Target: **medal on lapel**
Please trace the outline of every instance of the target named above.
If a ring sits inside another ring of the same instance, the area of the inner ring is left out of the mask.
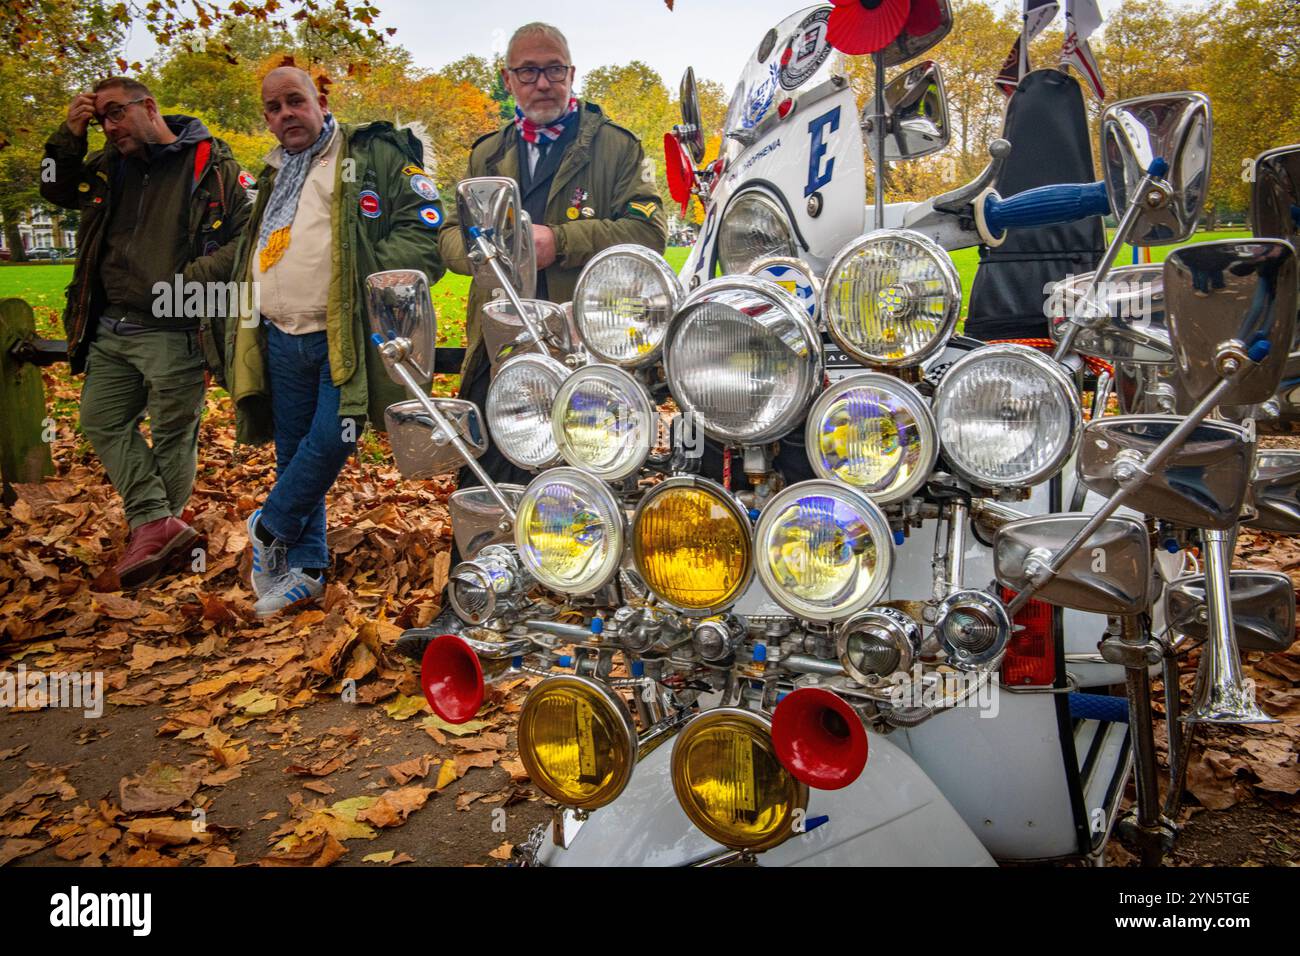
[[[589,198],[589,192],[580,186],[574,190],[569,208],[566,211],[566,217],[570,220],[576,220],[582,215],[586,214],[590,216],[582,206]]]

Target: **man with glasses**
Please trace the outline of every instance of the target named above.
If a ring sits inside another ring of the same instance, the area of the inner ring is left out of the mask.
[[[537,261],[537,298],[562,303],[571,299],[580,269],[598,252],[613,245],[633,243],[662,253],[668,232],[662,202],[656,191],[655,170],[635,135],[609,120],[598,105],[572,96],[575,71],[566,39],[558,29],[545,23],[529,23],[516,30],[508,45],[503,80],[516,102],[515,120],[473,144],[466,177],[501,176],[518,181],[524,207],[530,216]],[[467,305],[466,355],[459,396],[484,407],[490,381],[490,363],[481,346],[480,316],[489,295],[475,282]],[[443,259],[453,272],[472,274],[457,216],[452,209],[438,237]],[[511,465],[492,444],[479,462],[496,481],[528,484],[532,475]],[[399,644],[410,656],[419,657],[431,637],[414,630]],[[426,633],[432,636],[456,627],[455,619],[444,613]],[[460,473],[461,488],[479,483],[466,467]]]
[[[234,258],[234,243],[248,219],[249,205],[232,152],[195,117],[161,114],[147,87],[127,77],[110,77],[73,99],[64,124],[48,139],[40,191],[48,202],[81,212],[77,238],[78,255],[63,317],[72,372],[86,372],[81,399],[81,426],[123,501],[131,536],[115,569],[122,587],[147,585],[172,564],[187,563],[197,532],[181,518],[195,479],[199,420],[205,389],[205,365],[194,298],[184,290],[228,281]],[[87,156],[90,123],[102,126],[106,146]],[[148,414],[151,442],[137,428]]]

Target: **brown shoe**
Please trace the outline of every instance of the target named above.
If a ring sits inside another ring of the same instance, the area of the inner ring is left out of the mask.
[[[144,586],[156,579],[163,570],[169,558],[188,545],[198,537],[197,531],[178,518],[169,516],[149,522],[136,528],[131,534],[127,548],[115,568],[121,587],[132,588]]]

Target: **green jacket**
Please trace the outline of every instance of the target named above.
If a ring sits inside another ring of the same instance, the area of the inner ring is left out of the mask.
[[[635,243],[661,253],[666,246],[667,226],[662,203],[656,191],[654,166],[647,162],[637,136],[608,119],[598,105],[582,101],[579,108],[579,128],[574,141],[567,148],[549,189],[544,224],[554,229],[558,259],[545,270],[549,298],[557,303],[570,300],[580,271],[594,254],[614,244]],[[513,122],[479,139],[472,148],[466,177],[503,176],[519,181],[519,151]],[[457,216],[453,208],[438,235],[442,258],[453,272],[472,274]],[[476,282],[472,287],[466,314],[466,360],[463,368],[467,368],[480,340],[480,311],[487,298]],[[569,218],[570,208],[591,207],[594,216]],[[574,198],[581,189],[588,197],[575,204]]]
[[[357,126],[339,124],[344,138],[337,166],[332,212],[333,249],[327,272],[322,262],[321,279],[329,282],[326,325],[332,381],[340,390],[340,417],[368,417],[375,428],[384,429],[384,408],[409,396],[390,379],[370,338],[364,285],[367,275],[384,270],[411,269],[423,271],[432,287],[444,272],[434,231],[442,217],[440,201],[423,198],[411,184],[412,177],[423,174],[421,145],[413,134],[384,121]],[[273,439],[270,385],[265,363],[265,332],[262,323],[245,314],[239,322],[225,322],[224,334],[204,338],[222,343],[222,354],[209,356],[209,364],[224,369],[224,386],[229,390],[236,409],[236,441],[256,444]],[[276,170],[268,165],[259,176],[257,202],[236,251],[234,278],[251,283],[261,219],[273,188]],[[361,193],[378,195],[378,216],[361,215]]]
[[[81,211],[77,235],[78,256],[67,292],[63,318],[72,372],[82,372],[96,321],[107,305],[98,272],[105,253],[104,241],[113,208],[111,181],[123,157],[111,144],[87,157],[88,137],[75,135],[64,122],[45,144],[46,157],[53,160],[53,176],[41,178],[40,195],[57,206]],[[163,188],[190,189],[184,228],[187,246],[177,258],[175,229],[146,230],[132,241],[132,252],[157,261],[181,260],[187,263],[182,272],[184,282],[226,281],[234,261],[236,240],[243,230],[251,209],[245,190],[239,183],[240,168],[227,144],[202,132],[202,139],[210,144],[207,158],[195,172],[198,145],[187,145],[182,163],[170,162],[164,168],[179,179],[174,183],[155,184]],[[165,116],[170,125],[199,123],[188,116]]]

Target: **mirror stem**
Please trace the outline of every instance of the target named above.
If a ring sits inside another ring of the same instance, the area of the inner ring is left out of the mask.
[[[420,386],[418,382],[406,367],[404,361],[392,362],[391,366],[403,381],[409,391],[419,402],[464,461],[502,509],[506,518],[512,527],[515,521],[514,509],[504,495],[467,447],[432,399]]]
[[[481,231],[476,228],[472,230],[477,249],[492,269],[495,276],[539,350],[543,355],[547,353],[542,333],[535,324],[530,313],[525,307],[513,285],[509,280],[498,259],[496,251]]]
[[[873,55],[875,78],[873,130],[875,160],[874,181],[874,229],[878,230],[884,228],[884,189],[885,163],[884,157],[886,136],[885,77],[886,73],[883,53],[878,52]]]
[[[1221,397],[1232,388],[1237,373],[1223,379],[1207,394],[1190,414],[1143,460],[1130,464],[1128,480],[1115,477],[1121,485],[1070,541],[1048,561],[1042,564],[1042,577],[1037,581],[1030,581],[1007,606],[1008,616],[1014,616],[1042,586],[1055,577],[1066,561],[1082,547],[1096,530],[1126,502],[1132,493],[1153,476],[1167,458],[1179,447],[1216,407]]]

